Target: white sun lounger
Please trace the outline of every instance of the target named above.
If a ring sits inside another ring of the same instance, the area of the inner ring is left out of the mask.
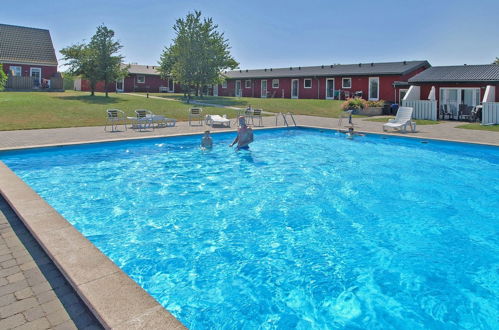
[[[221,116],[219,115],[207,115],[205,120],[207,125],[211,126],[215,125],[219,125],[223,126],[230,127],[230,120],[226,118],[226,115]]]
[[[407,130],[407,124],[411,127],[412,132],[415,132],[416,128],[416,123],[411,120],[413,111],[413,107],[400,107],[397,112],[395,119],[390,119],[387,123],[383,125],[383,130],[385,131],[389,128],[398,129],[405,133]]]

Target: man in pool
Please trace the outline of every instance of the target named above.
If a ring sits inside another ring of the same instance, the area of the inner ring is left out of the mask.
[[[244,116],[240,116],[238,119],[239,123],[239,126],[236,138],[234,140],[230,145],[230,147],[237,143],[237,150],[241,150],[241,149],[245,150],[249,149],[249,144],[253,142],[254,138],[253,137],[253,130],[246,125],[245,118]]]
[[[210,132],[208,129],[206,132],[205,130],[203,137],[202,136],[201,147],[204,149],[211,149],[213,145],[213,141],[211,135],[210,137]]]
[[[347,138],[352,139],[353,139],[354,136],[364,136],[364,134],[360,133],[358,133],[354,132],[354,128],[352,125],[350,128],[349,126],[347,133],[346,131]]]

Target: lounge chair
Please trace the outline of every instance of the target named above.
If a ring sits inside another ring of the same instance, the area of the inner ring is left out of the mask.
[[[383,129],[385,132],[387,128],[391,128],[400,130],[405,133],[407,130],[407,124],[411,127],[412,132],[415,132],[416,128],[416,123],[411,120],[413,111],[413,107],[400,107],[397,112],[395,119],[390,119],[389,122],[383,125]]]
[[[205,120],[207,125],[214,127],[212,126],[214,125],[218,125],[223,126],[230,127],[230,120],[226,118],[226,115],[221,116],[219,115],[207,115]]]
[[[117,131],[118,125],[123,125],[126,131],[126,117],[124,112],[120,110],[116,109],[108,109],[107,112],[107,118],[105,126],[105,131],[107,131],[107,127],[111,125],[111,130],[112,132]]]
[[[203,118],[201,114],[202,112],[202,108],[191,108],[189,111],[189,125],[192,126],[192,121],[198,121],[200,127],[201,126],[203,125]]]

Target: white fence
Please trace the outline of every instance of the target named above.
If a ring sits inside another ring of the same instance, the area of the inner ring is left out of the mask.
[[[433,100],[402,100],[402,106],[407,107],[413,107],[413,119],[437,120],[437,102]]]
[[[499,124],[499,102],[485,102],[483,103],[482,114],[482,124]]]

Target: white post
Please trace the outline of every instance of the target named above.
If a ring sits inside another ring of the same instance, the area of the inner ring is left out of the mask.
[[[420,100],[420,86],[417,86],[411,85],[408,91],[405,96],[404,95],[403,101],[418,100]]]
[[[429,94],[428,99],[429,100],[435,101],[436,99],[436,91],[435,86],[432,86],[432,87]]]
[[[484,103],[487,102],[494,102],[495,100],[495,86],[488,85],[486,88],[482,102]]]

